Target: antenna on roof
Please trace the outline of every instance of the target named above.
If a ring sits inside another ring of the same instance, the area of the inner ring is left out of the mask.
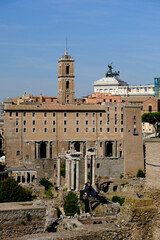
[[[65,56],[68,55],[67,46],[67,36],[66,39],[66,45],[65,52]]]

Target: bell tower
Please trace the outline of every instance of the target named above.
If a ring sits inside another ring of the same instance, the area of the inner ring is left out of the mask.
[[[69,103],[74,103],[75,92],[74,91],[74,58],[68,55],[67,48],[65,50],[65,55],[60,58],[59,57],[58,64],[58,102],[62,104]]]

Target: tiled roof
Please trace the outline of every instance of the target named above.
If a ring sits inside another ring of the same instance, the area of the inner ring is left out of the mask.
[[[96,104],[79,104],[81,105],[75,104],[64,104],[66,105],[58,104],[46,104],[28,105],[29,104],[17,105],[8,104],[4,105],[4,110],[7,111],[105,111],[105,110],[104,106]]]

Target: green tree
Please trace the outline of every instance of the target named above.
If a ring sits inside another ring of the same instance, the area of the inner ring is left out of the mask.
[[[160,120],[160,112],[155,112],[151,113],[144,113],[142,116],[142,122],[147,122],[153,125],[153,126],[155,130],[155,137],[157,137],[158,133],[158,128]]]
[[[46,191],[50,189],[52,186],[53,188],[53,185],[50,181],[45,178],[42,178],[39,183],[43,186],[44,186]]]
[[[2,181],[0,181],[0,201],[1,203],[6,202],[14,202],[27,201],[31,201],[32,199],[32,195],[31,191],[28,190],[19,185],[14,179],[9,178]]]
[[[69,192],[65,199],[64,204],[64,209],[66,216],[74,216],[75,213],[78,213],[79,215],[80,210],[79,212],[78,200],[77,195],[75,193],[71,192]]]
[[[137,173],[136,177],[139,177],[144,178],[145,176],[144,171],[141,169],[139,169]]]
[[[118,196],[113,196],[112,198],[112,202],[118,203],[117,202],[120,204],[121,207],[122,205],[125,201],[125,198],[122,198]]]

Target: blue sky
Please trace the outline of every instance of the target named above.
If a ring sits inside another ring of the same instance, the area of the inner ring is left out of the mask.
[[[68,40],[68,51],[71,56],[75,58],[75,84],[76,98],[93,92],[93,82],[104,76],[107,69],[107,63],[113,63],[114,70],[120,70],[120,78],[132,85],[153,83],[154,77],[160,77],[160,0],[0,0],[0,102],[5,98],[19,96],[26,92],[36,95],[42,94],[48,96],[57,96],[58,86],[58,58],[64,55],[66,36]]]

